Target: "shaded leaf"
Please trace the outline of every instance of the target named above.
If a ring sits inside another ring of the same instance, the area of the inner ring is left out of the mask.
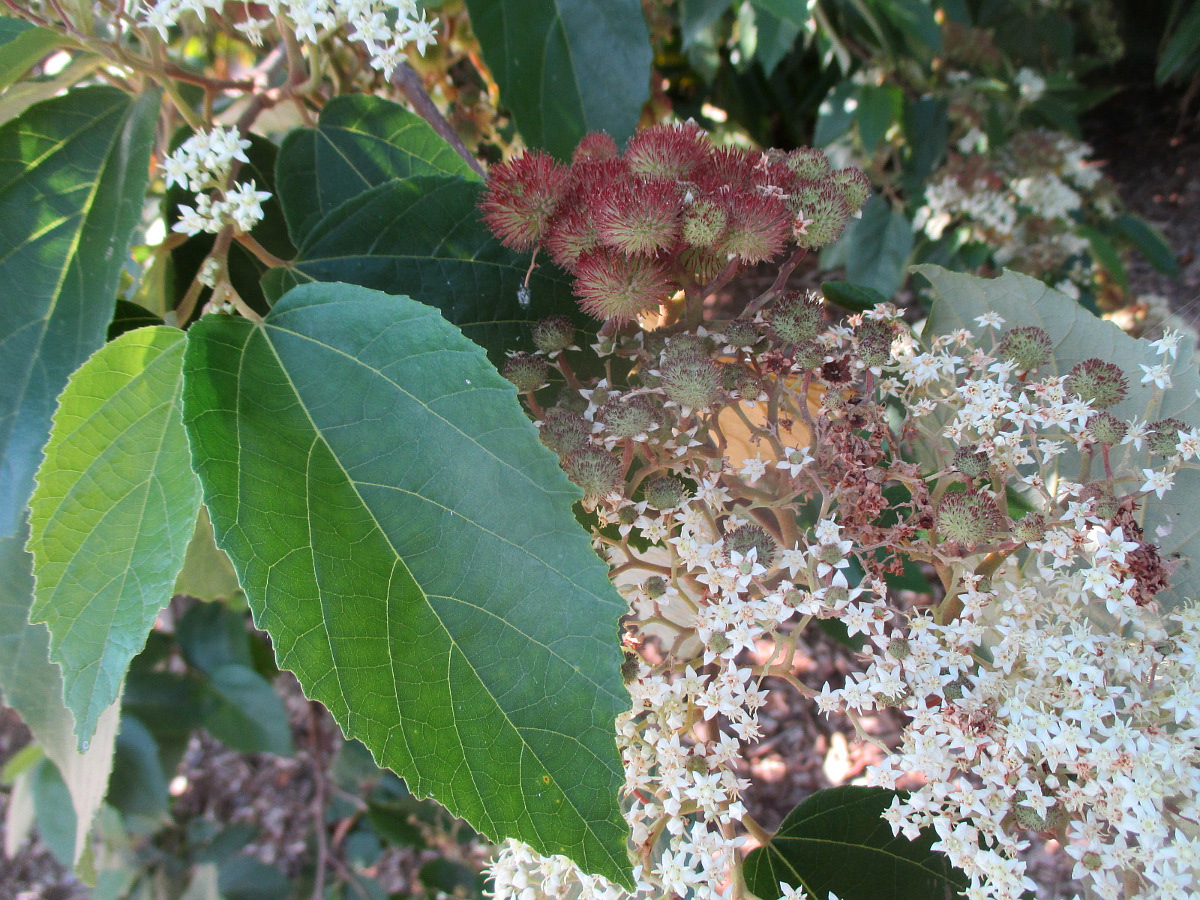
[[[1126,214],[1116,218],[1113,223],[1121,235],[1134,244],[1156,270],[1170,276],[1177,276],[1180,271],[1178,262],[1170,246],[1162,235],[1144,220],[1134,215]]]
[[[852,219],[837,242],[821,253],[821,265],[826,268],[844,266],[846,281],[870,288],[890,298],[898,291],[904,280],[906,267],[914,242],[911,224],[900,208],[893,210],[885,200],[875,195],[865,205],[861,219]]]
[[[533,349],[528,324],[550,315],[566,314],[582,326],[590,322],[578,309],[568,276],[547,263],[541,263],[530,278],[530,305],[524,308],[517,297],[529,268],[529,257],[504,248],[480,220],[477,207],[481,186],[460,178],[441,176],[387,182],[338,207],[309,233],[293,266],[268,273],[274,284],[270,292],[281,296],[288,288],[307,281],[350,283],[390,293],[418,296],[463,330],[465,335],[488,350],[496,364],[502,361],[506,350]]]
[[[265,864],[251,857],[242,855],[233,858],[219,865],[218,885],[220,897],[224,900],[286,900],[293,896],[292,885],[279,869]]]
[[[852,312],[865,312],[889,300],[886,296],[879,292],[870,288],[844,281],[833,280],[821,282],[821,291],[826,299]]]
[[[50,30],[36,26],[26,21],[0,15],[0,90],[6,88],[18,79],[63,41],[62,37]]]
[[[33,597],[32,557],[24,548],[27,528],[24,524],[16,536],[0,539],[0,700],[16,710],[65,780],[75,814],[75,860],[79,859],[86,845],[86,837],[105,794],[111,768],[120,707],[115,703],[101,715],[94,739],[83,753],[74,750],[73,717],[63,703],[63,686],[59,667],[48,660],[49,636],[45,626],[27,622]]]
[[[511,111],[526,145],[543,148],[561,159],[568,159],[580,139],[589,131],[607,131],[619,144],[632,135],[649,94],[652,56],[649,36],[640,1],[628,0],[466,0],[471,22],[486,62],[500,88],[502,103]]]
[[[158,745],[151,731],[136,717],[126,714],[122,718],[116,745],[114,764],[106,801],[122,813],[124,825],[128,828],[132,826],[150,833],[168,812],[168,777],[161,763]]]
[[[229,599],[240,595],[241,591],[234,568],[227,555],[216,546],[207,510],[202,504],[197,518],[195,531],[187,547],[182,568],[172,590],[173,594],[183,594],[207,600]]]
[[[1129,396],[1109,411],[1127,421],[1135,418],[1153,421],[1173,416],[1194,427],[1200,424],[1200,379],[1190,346],[1179,346],[1177,360],[1167,360],[1174,385],[1154,398],[1153,385],[1141,384],[1141,364],[1154,365],[1163,361],[1145,341],[1129,337],[1114,324],[1094,316],[1069,297],[1028,276],[1009,271],[992,280],[950,272],[932,265],[913,267],[933,285],[934,301],[924,335],[944,334],[959,328],[974,329],[976,317],[992,310],[1000,314],[1008,325],[1037,325],[1048,332],[1054,344],[1054,359],[1038,371],[1045,375],[1064,375],[1077,363],[1094,356],[1120,365],[1129,379]],[[1145,498],[1140,516],[1147,538],[1157,544],[1165,559],[1177,558],[1181,564],[1172,575],[1170,587],[1156,595],[1167,609],[1200,594],[1200,503],[1200,470],[1184,468],[1176,472],[1173,489],[1162,498]],[[1077,457],[1071,451],[1056,458],[1067,473],[1078,465]],[[1136,470],[1152,465],[1147,454]]]
[[[966,888],[967,878],[951,866],[945,856],[930,849],[937,837],[929,830],[915,841],[893,835],[890,825],[880,816],[898,794],[881,788],[845,786],[817,791],[789,813],[768,845],[750,852],[743,869],[748,888],[763,900],[773,900],[781,896],[780,883],[804,888],[810,898],[824,898],[832,892],[841,900],[942,900]]]
[[[0,307],[0,538],[14,533],[33,486],[33,477],[49,432],[55,401],[71,373],[104,342],[123,263],[134,230],[140,220],[158,108],[158,93],[150,89],[133,101],[121,91],[103,86],[76,90],[34,106],[0,128],[0,247],[0,281],[7,295]]]
[[[614,718],[628,706],[614,630],[624,606],[570,510],[578,495],[517,404],[514,388],[497,374],[480,351],[429,306],[348,285],[302,285],[280,301],[261,325],[226,317],[208,316],[189,332],[185,418],[219,544],[231,555],[259,626],[271,635],[281,666],[294,670],[308,695],[326,704],[349,737],[361,740],[380,762],[403,776],[416,796],[431,795],[491,837],[516,836],[548,854],[566,853],[587,869],[628,884],[624,824],[616,799],[622,776],[614,741]]]
[[[210,703],[203,718],[203,725],[212,735],[228,746],[243,753],[272,753],[285,756],[294,753],[286,711],[281,700],[270,683],[252,669],[238,664],[225,664],[211,671],[207,692]]]
[[[35,559],[36,591],[30,620],[49,626],[51,659],[62,666],[66,703],[75,715],[78,740],[90,740],[98,715],[117,698],[130,661],[140,651],[157,614],[169,600],[193,530],[199,504],[199,486],[193,474],[180,405],[184,335],[181,330],[160,326],[128,332],[99,350],[71,378],[62,394],[31,505],[30,549]]]
[[[1160,86],[1173,78],[1188,78],[1200,73],[1200,4],[1193,1],[1181,17],[1172,23],[1169,39],[1160,54],[1155,74],[1155,82]]]
[[[187,664],[211,675],[219,667],[232,664],[253,668],[253,661],[249,647],[249,638],[244,613],[231,609],[222,603],[197,603],[185,612],[176,626],[176,638]]]
[[[165,323],[161,317],[139,305],[119,298],[116,302],[115,310],[107,332],[107,340],[112,341],[126,332],[145,327],[161,326]]]
[[[344,95],[331,99],[321,110],[316,129],[295,129],[282,142],[276,165],[276,186],[292,240],[299,244],[323,217],[343,202],[394,178],[408,179],[419,175],[444,175],[479,181],[479,176],[425,120],[396,103],[369,95]]]

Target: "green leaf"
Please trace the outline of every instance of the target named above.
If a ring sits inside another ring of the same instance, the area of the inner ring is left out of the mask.
[[[900,119],[903,109],[904,97],[899,88],[894,85],[879,85],[867,84],[859,86],[858,95],[858,105],[855,112],[855,120],[863,149],[870,157],[884,139],[889,129]]]
[[[1080,225],[1075,229],[1078,234],[1088,240],[1095,263],[1104,270],[1115,284],[1123,288],[1127,285],[1127,279],[1125,267],[1116,248],[1108,238],[1096,228],[1085,225]]]
[[[1008,271],[993,280],[950,272],[935,266],[913,267],[933,285],[934,302],[924,334],[944,334],[960,328],[975,329],[975,317],[995,310],[1008,325],[1037,325],[1048,332],[1054,344],[1054,359],[1038,371],[1045,375],[1064,375],[1078,362],[1095,357],[1120,365],[1129,379],[1129,396],[1109,411],[1120,418],[1152,421],[1175,416],[1193,427],[1200,424],[1200,379],[1192,349],[1185,343],[1179,347],[1177,360],[1167,359],[1173,384],[1154,401],[1153,385],[1141,384],[1141,364],[1154,365],[1163,361],[1146,342],[1129,336],[1112,323],[1096,317],[1069,297],[1028,276]],[[1200,470],[1184,467],[1176,472],[1173,489],[1160,499],[1152,496],[1144,500],[1140,519],[1147,538],[1157,544],[1165,560],[1178,559],[1183,564],[1172,574],[1170,586],[1156,595],[1167,610],[1179,605],[1186,598],[1200,596],[1200,533]],[[1077,471],[1078,457],[1071,451],[1056,457],[1063,472]],[[1148,452],[1142,461],[1134,464],[1135,472],[1152,465]]]
[[[112,776],[106,801],[122,813],[125,828],[135,827],[140,833],[152,833],[162,822],[169,808],[168,776],[161,763],[158,745],[151,731],[135,716],[125,714],[122,718],[117,743]]]
[[[1134,245],[1157,271],[1169,276],[1178,276],[1180,272],[1179,264],[1172,249],[1163,236],[1143,219],[1135,215],[1125,214],[1116,218],[1113,223],[1120,234]]]
[[[813,147],[825,147],[849,131],[854,124],[858,85],[847,79],[833,86],[818,108],[817,122],[813,139]]]
[[[798,28],[805,28],[809,26],[810,14],[810,5],[805,3],[799,3],[794,0],[750,0],[753,6],[769,14]]]
[[[252,669],[236,664],[225,664],[211,671],[206,700],[213,704],[206,710],[202,723],[209,732],[228,746],[243,753],[270,753],[286,756],[294,752],[287,715],[281,699],[270,683]]]
[[[752,56],[761,66],[765,74],[769,77],[792,50],[803,29],[803,25],[775,16],[772,12],[756,7],[753,11],[753,43]]]
[[[1160,86],[1175,77],[1187,78],[1196,75],[1200,70],[1200,4],[1192,0],[1190,7],[1180,20],[1174,23],[1170,38],[1161,52],[1155,74],[1155,82]]]
[[[502,101],[511,111],[526,145],[543,148],[561,159],[568,159],[580,139],[590,131],[607,131],[619,144],[633,134],[650,89],[652,50],[640,0],[467,0],[469,16],[486,62],[500,88]]]
[[[394,102],[367,95],[345,95],[331,99],[321,110],[316,129],[295,129],[285,137],[276,162],[276,186],[293,242],[300,243],[323,217],[343,202],[394,178],[408,179],[420,175],[445,175],[479,181],[479,176],[425,120]]]
[[[480,220],[477,207],[480,185],[454,177],[439,176],[387,182],[338,207],[309,233],[293,266],[268,273],[276,282],[272,290],[281,295],[288,288],[305,281],[342,282],[419,298],[436,307],[471,339],[487,348],[495,362],[501,362],[506,350],[533,349],[528,324],[550,315],[567,314],[580,324],[589,322],[579,311],[569,277],[548,263],[538,266],[530,280],[530,305],[522,308],[518,295],[529,268],[529,258],[503,247]]]
[[[232,664],[253,668],[253,661],[249,645],[250,638],[244,612],[232,610],[222,603],[196,603],[183,614],[176,627],[176,638],[185,660],[193,667],[210,674],[220,667]]]
[[[63,701],[63,685],[59,667],[49,660],[49,636],[45,625],[28,623],[33,596],[32,556],[24,549],[28,529],[23,520],[16,536],[0,539],[0,700],[16,710],[48,757],[57,767],[67,785],[75,815],[75,861],[82,855],[92,823],[104,797],[110,773],[119,718],[119,704],[114,703],[102,714],[94,737],[85,751],[77,753],[72,735],[74,721]]]
[[[943,900],[967,888],[967,878],[951,866],[945,856],[930,849],[937,837],[930,830],[914,841],[893,834],[890,826],[880,816],[898,794],[881,788],[845,786],[817,791],[789,813],[768,845],[751,852],[742,867],[748,888],[763,900],[774,900],[782,895],[780,883],[804,888],[810,898],[826,898],[831,891],[841,900]]]
[[[348,285],[303,285],[282,299],[261,324],[209,315],[190,331],[186,362],[185,419],[219,545],[231,555],[259,627],[271,634],[280,665],[295,672],[307,695],[327,705],[348,736],[362,741],[380,762],[403,776],[416,796],[431,795],[493,839],[514,836],[549,854],[568,854],[587,870],[629,884],[625,830],[616,797],[623,777],[614,742],[614,718],[628,706],[614,631],[624,606],[570,510],[579,496],[518,406],[514,388],[497,374],[479,350],[429,306]]]
[[[142,647],[157,614],[167,604],[198,514],[199,492],[181,419],[182,362],[185,343],[183,331],[160,325],[126,333],[94,354],[71,378],[62,395],[32,501],[30,549],[35,559],[36,592],[30,620],[49,626],[51,659],[62,665],[66,704],[76,717],[76,733],[80,741],[90,740],[99,714],[116,699],[131,660]]]
[[[852,312],[863,312],[873,309],[881,303],[887,302],[888,298],[881,293],[872,289],[844,281],[832,281],[821,282],[821,291],[826,299]]]
[[[220,865],[218,883],[220,896],[225,900],[286,900],[293,896],[292,885],[278,868],[267,865],[251,857],[243,855],[235,857]]]
[[[936,20],[934,8],[928,0],[876,0],[874,4],[880,13],[900,32],[912,55],[920,59],[928,59],[931,54],[941,53],[942,47],[941,28]]]
[[[122,299],[117,299],[114,314],[107,331],[107,339],[111,342],[126,332],[145,327],[160,326],[164,324],[161,317],[139,305]]]
[[[898,291],[905,277],[905,271],[914,241],[911,223],[901,209],[892,209],[882,197],[874,196],[865,204],[861,219],[852,219],[837,242],[822,252],[821,265],[826,268],[844,266],[846,281],[875,290],[889,298]]]
[[[195,531],[187,548],[182,568],[172,590],[172,594],[183,594],[206,600],[230,599],[240,595],[241,591],[234,568],[227,555],[216,546],[207,509],[201,505]]]
[[[14,533],[33,486],[33,480],[49,431],[56,399],[73,371],[104,342],[119,278],[134,229],[140,222],[158,107],[158,93],[150,89],[133,101],[116,89],[97,87],[77,90],[29,108],[18,118],[0,127],[0,247],[0,281],[7,295],[0,307],[0,538]]]
[[[905,146],[901,149],[905,156],[902,177],[905,189],[912,194],[917,194],[922,190],[926,181],[945,156],[947,149],[949,130],[948,103],[944,98],[922,97],[905,103],[903,122],[905,137]]]
[[[63,38],[54,32],[14,18],[0,16],[0,90],[6,88],[18,79],[56,47],[63,42]]]

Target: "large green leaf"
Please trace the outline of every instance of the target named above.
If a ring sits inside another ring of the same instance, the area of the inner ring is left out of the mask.
[[[914,242],[911,224],[902,209],[892,209],[888,202],[878,195],[867,201],[860,219],[852,219],[842,235],[836,243],[821,252],[821,265],[826,268],[844,266],[846,281],[873,289],[890,298],[898,291],[905,277],[905,270]]]
[[[539,265],[529,282],[529,306],[521,305],[520,295],[529,267],[529,258],[503,247],[480,220],[477,207],[481,187],[476,183],[450,176],[428,176],[387,182],[339,206],[310,232],[291,267],[268,272],[268,293],[282,294],[286,288],[308,281],[350,283],[390,293],[422,297],[500,361],[507,350],[533,349],[527,324],[552,314],[567,314],[585,323],[574,298],[569,277],[548,263]]]
[[[950,865],[945,856],[930,849],[937,837],[930,831],[914,841],[893,834],[890,825],[880,817],[897,793],[879,788],[844,786],[816,792],[789,813],[768,845],[750,852],[743,869],[748,888],[762,900],[773,900],[781,896],[780,883],[804,888],[810,898],[825,898],[832,892],[841,900],[944,900],[967,887],[967,877]]]
[[[1194,427],[1200,424],[1200,379],[1190,346],[1180,346],[1177,359],[1169,361],[1173,385],[1154,399],[1153,385],[1142,384],[1140,364],[1154,365],[1162,361],[1146,341],[1130,337],[1112,323],[1097,318],[1067,296],[1026,275],[1008,271],[997,279],[984,279],[927,265],[914,268],[933,285],[934,302],[924,334],[943,334],[961,328],[976,330],[975,317],[993,310],[1005,319],[1006,326],[1035,325],[1047,330],[1055,347],[1053,360],[1038,373],[1065,375],[1076,363],[1094,356],[1121,366],[1129,380],[1129,396],[1109,411],[1127,420],[1175,417]],[[1165,558],[1177,558],[1181,564],[1174,572],[1170,587],[1156,595],[1168,608],[1200,593],[1200,484],[1200,469],[1182,469],[1175,474],[1174,487],[1161,499],[1152,496],[1143,500],[1142,523],[1148,539],[1157,544]],[[1070,453],[1057,457],[1065,474],[1077,468],[1077,457]],[[1148,454],[1135,473],[1152,464]]]
[[[343,202],[392,179],[441,174],[479,181],[479,176],[437,132],[420,117],[391,101],[369,95],[345,95],[331,99],[321,110],[316,129],[295,129],[284,140],[277,159],[276,183],[292,240],[298,244],[318,221]]]
[[[466,0],[470,18],[484,57],[500,88],[502,101],[510,110],[527,145],[543,148],[561,159],[569,158],[576,144],[588,131],[606,131],[620,143],[633,133],[650,90],[652,50],[640,0]]]
[[[218,543],[232,558],[259,627],[271,634],[280,665],[294,671],[308,695],[326,704],[349,737],[357,738],[422,796],[429,795],[494,839],[517,836],[545,853],[569,855],[587,869],[628,884],[624,826],[616,799],[622,778],[614,741],[614,717],[629,704],[620,676],[615,627],[624,607],[570,511],[578,495],[521,411],[513,388],[489,365],[482,352],[429,306],[349,285],[314,284],[299,287],[278,302],[260,326],[232,317],[208,316],[190,331],[186,358],[185,419]]]
[[[9,86],[51,51],[55,47],[63,42],[63,38],[54,32],[22,20],[0,16],[0,90]]]
[[[68,788],[75,814],[74,858],[78,861],[85,847],[87,834],[104,797],[112,764],[119,719],[119,703],[112,704],[101,716],[93,740],[81,753],[75,750],[73,717],[63,702],[63,684],[59,667],[49,660],[49,633],[44,625],[27,622],[33,597],[32,557],[24,548],[27,530],[23,520],[15,536],[0,539],[0,700],[16,710],[46,754],[58,768]]]
[[[104,342],[120,274],[133,231],[140,219],[158,107],[158,93],[149,90],[134,100],[114,88],[84,88],[36,105],[0,129],[0,537],[13,534],[33,487],[33,480],[50,427],[55,401],[71,373]]]
[[[100,349],[72,376],[62,394],[32,500],[30,549],[35,559],[36,591],[30,620],[49,626],[51,659],[62,665],[66,704],[75,715],[78,740],[89,741],[100,713],[116,699],[131,659],[142,647],[157,614],[168,602],[196,523],[200,490],[192,470],[180,406],[184,332],[159,325],[128,332]]]

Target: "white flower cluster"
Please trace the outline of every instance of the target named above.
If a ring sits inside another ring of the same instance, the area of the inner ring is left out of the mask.
[[[250,141],[242,137],[236,127],[226,128],[218,127],[192,135],[163,164],[166,186],[178,185],[197,194],[195,206],[179,205],[179,220],[173,225],[173,230],[189,235],[205,232],[216,233],[230,223],[243,232],[249,232],[263,217],[262,202],[270,198],[271,193],[257,190],[254,179],[226,187],[234,161],[249,162],[244,150],[249,149]],[[205,191],[215,189],[222,194],[218,200]]]
[[[389,77],[403,57],[407,47],[413,44],[423,56],[427,46],[436,42],[438,20],[428,18],[415,0],[267,0],[252,5],[239,0],[195,0],[146,0],[142,12],[142,24],[157,30],[165,41],[171,28],[184,14],[194,14],[203,21],[210,12],[221,16],[229,5],[244,7],[245,14],[235,27],[257,46],[263,43],[264,33],[280,18],[287,21],[298,40],[316,43],[339,29],[345,29],[350,40],[363,45],[369,54],[371,66]],[[265,10],[270,15],[257,19],[251,12]]]

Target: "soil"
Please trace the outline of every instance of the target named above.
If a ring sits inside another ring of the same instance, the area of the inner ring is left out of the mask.
[[[1181,271],[1179,278],[1164,277],[1136,256],[1129,264],[1130,292],[1153,307],[1160,296],[1181,320],[1200,326],[1200,118],[1179,116],[1179,97],[1134,87],[1108,101],[1089,117],[1085,134],[1109,175],[1116,181],[1127,206],[1162,231],[1175,252]],[[250,823],[258,826],[258,836],[246,851],[292,875],[308,862],[318,792],[328,790],[337,730],[324,711],[304,701],[290,676],[278,682],[287,699],[299,753],[292,759],[236,754],[205,734],[194,736],[177,776],[176,817],[206,817],[222,823]],[[774,692],[762,712],[763,740],[749,751],[745,764],[755,783],[746,800],[757,820],[773,829],[790,808],[817,789],[854,780],[881,751],[857,739],[853,725],[844,719],[825,720],[787,688]],[[35,839],[11,859],[0,861],[0,900],[85,900],[90,893]],[[850,650],[822,638],[809,646],[796,674],[815,689],[827,681],[838,687],[855,664]],[[1074,896],[1078,886],[1070,882],[1070,860],[1053,844],[1030,858],[1042,900]],[[376,865],[376,874],[390,891],[410,890],[415,867],[424,860],[409,853],[389,853]],[[30,738],[13,711],[0,707],[0,767]],[[872,736],[886,743],[899,736],[898,722],[876,716],[861,723]],[[0,819],[11,788],[0,786]]]

